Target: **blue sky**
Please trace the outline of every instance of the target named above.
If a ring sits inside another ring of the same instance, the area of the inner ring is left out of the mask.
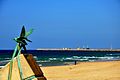
[[[72,48],[83,47],[83,44],[86,48],[87,44],[90,48],[110,48],[110,44],[111,45],[115,48],[120,48],[120,19],[120,1],[118,0],[0,0],[0,49],[14,49],[16,43],[13,39],[14,37],[18,37],[23,24],[26,28],[26,30],[29,30],[30,28],[34,28],[34,30],[33,34],[29,36],[29,39],[33,41],[32,43],[28,43],[27,49],[47,48],[61,48],[65,47]]]

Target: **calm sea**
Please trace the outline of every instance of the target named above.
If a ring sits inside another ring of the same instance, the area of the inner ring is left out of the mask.
[[[43,66],[50,66],[63,65],[74,64],[75,61],[80,62],[84,62],[89,61],[87,62],[100,61],[109,61],[116,60],[120,60],[120,52],[95,52],[79,51],[59,51],[49,50],[51,51],[47,50],[49,51],[45,50],[27,50],[27,54],[29,53],[33,55],[34,58],[38,64],[38,65]],[[13,52],[13,50],[0,50],[0,66],[3,66],[9,62],[12,56]]]

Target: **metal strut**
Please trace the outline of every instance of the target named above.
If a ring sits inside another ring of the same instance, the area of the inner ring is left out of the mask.
[[[17,56],[18,67],[20,74],[20,79],[22,80],[23,78],[22,70],[20,62],[20,57],[19,56],[21,52],[21,48],[20,48],[19,44],[17,44],[13,54],[12,57],[11,61],[10,62],[9,72],[8,76],[8,80],[11,80],[12,74],[13,61],[13,60],[15,56],[16,54]],[[18,54],[17,52],[18,49]]]

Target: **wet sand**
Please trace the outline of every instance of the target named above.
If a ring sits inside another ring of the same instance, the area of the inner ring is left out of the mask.
[[[108,62],[81,62],[76,65],[59,66],[43,67],[41,67],[42,71],[43,71],[45,76],[47,79],[48,80],[120,80],[120,61],[110,61]]]

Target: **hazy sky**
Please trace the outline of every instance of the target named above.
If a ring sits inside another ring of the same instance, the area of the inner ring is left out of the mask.
[[[83,44],[86,48],[87,44],[90,48],[110,48],[110,44],[111,45],[115,48],[120,48],[120,0],[0,0],[0,49],[14,49],[16,42],[12,39],[18,36],[22,27],[22,25],[25,25],[27,31],[31,28],[35,28],[33,34],[29,36],[29,39],[33,41],[32,43],[28,43],[27,49],[47,48],[59,48],[68,47],[70,48],[83,47]]]

